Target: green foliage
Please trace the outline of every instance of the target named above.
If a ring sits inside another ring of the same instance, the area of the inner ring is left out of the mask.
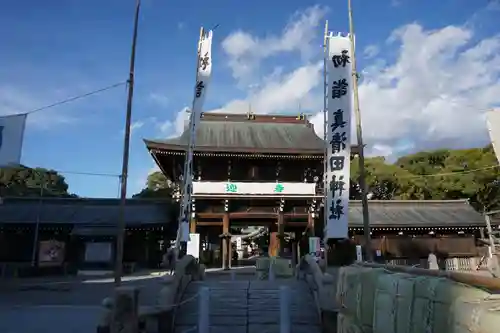
[[[38,197],[41,195],[45,197],[77,197],[69,193],[68,192],[68,185],[64,177],[53,170],[49,170],[42,168],[31,168],[23,166],[17,166],[11,167],[0,168],[0,196],[23,197]]]
[[[146,183],[146,187],[132,197],[136,198],[172,198],[173,184],[161,171],[156,171],[148,175]]]
[[[386,200],[395,199],[443,200],[462,199],[470,199],[471,204],[479,211],[497,209],[500,205],[500,177],[498,163],[491,145],[484,148],[480,148],[457,150],[440,150],[416,153],[401,157],[394,164],[388,163],[383,157],[366,158],[365,163],[367,187],[372,199]],[[359,178],[359,172],[358,161],[356,158],[351,165],[351,177],[355,183]],[[350,192],[352,197],[358,194]]]

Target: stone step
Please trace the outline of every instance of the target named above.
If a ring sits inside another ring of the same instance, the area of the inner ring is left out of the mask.
[[[236,333],[247,333],[247,326],[234,326],[230,328],[227,327],[229,326],[211,326],[209,332],[210,333],[229,333],[227,332]],[[193,326],[178,326],[180,327],[176,327],[174,333],[198,333],[197,329],[192,327]]]
[[[262,324],[253,325],[249,325],[247,333],[280,333],[280,329],[279,325],[273,324],[275,325],[260,325]],[[321,333],[321,330],[320,326],[300,325],[292,325],[291,329],[291,333]]]
[[[280,312],[249,312],[248,317],[248,322],[252,324],[256,323],[269,324],[274,324],[280,321]],[[291,322],[295,324],[312,324],[319,325],[319,319],[318,315],[314,314],[308,314],[292,313],[291,318]]]
[[[210,316],[210,325],[217,326],[244,326],[248,325],[248,320],[247,316],[240,317],[232,316]],[[181,326],[191,326],[196,325],[198,320],[197,315],[187,314],[180,316],[176,316],[175,320],[176,326],[180,325]]]
[[[184,304],[177,310],[175,320],[176,326],[175,333],[197,333],[196,326],[198,318],[198,300],[196,296],[202,286],[209,287],[210,291],[209,305],[210,309],[210,333],[219,333],[231,331],[231,333],[279,333],[280,307],[280,285],[289,285],[290,308],[292,333],[313,333],[320,332],[319,319],[314,298],[305,283],[294,280],[260,281],[201,281],[192,283],[185,294],[184,299],[194,298],[193,300]]]

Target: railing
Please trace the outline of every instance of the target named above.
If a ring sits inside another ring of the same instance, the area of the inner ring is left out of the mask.
[[[96,333],[109,333],[122,332],[137,333],[150,332],[167,333],[175,331],[175,317],[180,306],[196,301],[198,305],[197,324],[180,333],[210,333],[210,307],[211,289],[206,286],[201,287],[198,293],[186,299],[182,299],[188,285],[191,281],[204,280],[204,267],[198,263],[192,256],[184,256],[176,265],[175,273],[165,277],[165,286],[160,290],[157,307],[138,308],[138,288],[120,287],[116,288],[114,297],[103,300],[103,313]],[[280,333],[291,333],[291,307],[290,290],[288,286],[280,286]],[[273,265],[269,265],[269,280],[274,280],[276,275],[273,269]],[[230,272],[231,280],[236,280],[236,274],[234,270]]]
[[[196,325],[183,331],[182,333],[210,333],[210,287],[202,287],[197,295],[198,303],[198,316]],[[280,333],[291,333],[291,322],[290,307],[291,303],[290,296],[290,291],[288,286],[281,286],[280,289]]]
[[[190,300],[181,301],[185,291],[190,282],[203,279],[204,273],[204,266],[199,264],[195,258],[188,254],[176,263],[175,271],[173,275],[164,276],[163,286],[159,292],[157,304],[151,307],[138,307],[139,290],[136,288],[123,286],[115,289],[114,295],[103,300],[103,309],[97,329],[97,333],[124,332],[137,333],[144,332],[145,327],[149,327],[148,332],[154,327],[153,331],[165,333],[171,332],[176,309],[181,304]]]

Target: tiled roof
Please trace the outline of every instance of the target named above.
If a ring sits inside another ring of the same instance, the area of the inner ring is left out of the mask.
[[[442,226],[485,226],[485,221],[482,215],[476,211],[466,200],[369,200],[370,225],[375,226],[396,226],[403,227]],[[363,221],[362,208],[361,201],[355,201],[351,200],[349,208],[349,220],[351,226],[363,226]]]
[[[117,199],[100,199],[44,198],[42,201],[37,198],[4,198],[3,204],[0,204],[0,223],[34,223],[39,216],[40,223],[48,223],[52,224],[67,223],[79,225],[116,225],[120,215],[120,201]],[[170,204],[166,201],[139,199],[128,199],[125,208],[125,219],[126,225],[156,224],[165,224],[172,221],[175,217]]]
[[[306,120],[298,120],[294,117],[271,115],[258,115],[252,120],[247,119],[245,114],[221,114],[207,113],[201,120],[197,130],[195,151],[226,152],[253,152],[283,154],[303,153],[318,154],[323,154],[324,148],[323,140],[317,136],[311,123]],[[144,140],[148,149],[185,151],[189,141],[189,133],[186,129],[181,136],[169,139]]]
[[[83,226],[115,226],[119,217],[119,199],[70,199],[48,198],[41,201],[36,198],[6,198],[0,206],[0,223],[35,223],[39,213],[40,223],[68,223]],[[485,226],[484,217],[470,206],[466,200],[427,200],[423,201],[405,200],[389,200],[385,201],[369,200],[370,223],[372,227],[430,227],[434,226],[449,227]],[[125,216],[127,225],[131,226],[136,225],[176,223],[175,211],[177,206],[165,201],[142,199],[129,199],[127,202]],[[349,208],[349,223],[351,227],[361,227],[363,223],[361,201],[351,200]],[[494,219],[493,224],[497,225],[499,221]]]

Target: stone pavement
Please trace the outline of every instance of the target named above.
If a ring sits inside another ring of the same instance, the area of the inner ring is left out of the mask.
[[[244,281],[239,280],[231,281],[209,280],[190,283],[183,299],[185,303],[178,309],[175,319],[176,328],[174,333],[196,332],[198,305],[197,294],[200,287],[207,286],[210,290],[210,333],[230,332],[235,333],[279,333],[280,309],[280,286],[284,285],[289,286],[291,303],[291,333],[317,333],[321,332],[319,318],[313,297],[305,282],[291,279],[278,279],[274,281],[262,281],[258,280]],[[193,301],[186,302],[189,298]]]
[[[29,280],[10,285],[8,289],[0,290],[0,333],[86,333],[95,332],[99,317],[102,312],[101,304],[102,299],[112,294],[114,289],[113,278],[92,278],[86,277],[85,282],[81,279],[45,279]],[[146,272],[141,275],[123,277],[123,285],[137,287],[140,291],[140,305],[155,305],[159,291],[162,286],[162,278]]]

